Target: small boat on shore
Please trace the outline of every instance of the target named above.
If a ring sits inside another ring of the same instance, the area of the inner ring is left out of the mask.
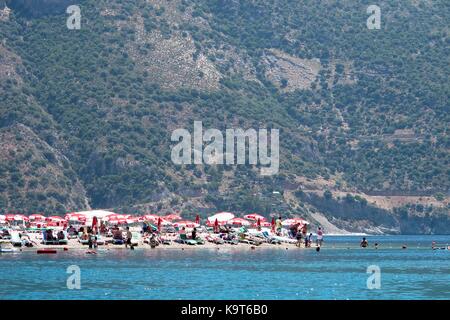
[[[56,254],[57,252],[57,250],[55,249],[38,249],[37,252],[37,254]]]

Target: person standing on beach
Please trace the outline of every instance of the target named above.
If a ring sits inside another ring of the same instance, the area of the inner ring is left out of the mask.
[[[195,227],[194,227],[192,231],[192,239],[195,240],[196,238],[197,231]]]
[[[323,232],[321,228],[322,227],[319,227],[317,233],[317,239],[316,244],[318,247],[322,246],[323,240]]]
[[[129,248],[128,247],[129,244],[131,249],[132,247],[132,242],[131,244],[132,234],[129,227],[127,227],[126,230],[127,230],[126,237],[125,248]]]
[[[296,246],[301,247],[302,239],[302,233],[299,231],[297,231],[296,236],[297,241]]]
[[[281,234],[282,227],[282,223],[281,214],[276,221],[276,232],[278,235]]]
[[[311,246],[313,235],[311,232],[308,237],[308,247],[312,247]]]

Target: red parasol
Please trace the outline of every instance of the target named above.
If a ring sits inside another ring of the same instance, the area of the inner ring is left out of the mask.
[[[234,218],[228,221],[227,220],[227,224],[241,226],[249,226],[251,223],[249,221],[242,218]]]
[[[96,231],[94,232],[97,233],[97,228],[98,220],[96,216],[94,216],[92,222],[92,230]]]
[[[181,216],[174,214],[170,214],[163,217],[163,218],[168,221],[181,220],[182,218]]]
[[[250,214],[248,214],[244,216],[245,219],[254,220],[252,221],[257,221],[259,218],[261,221],[265,221],[267,219],[264,216],[254,213]]]

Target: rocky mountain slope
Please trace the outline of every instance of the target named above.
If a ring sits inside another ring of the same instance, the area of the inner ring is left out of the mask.
[[[255,211],[265,214],[301,215],[318,224],[326,220],[341,230],[368,232],[440,233],[450,232],[449,213],[450,168],[449,107],[449,31],[450,5],[446,0],[428,1],[379,2],[382,12],[382,30],[367,30],[367,1],[304,1],[260,0],[256,1],[192,0],[81,0],[77,1],[51,0],[5,0],[9,9],[0,13],[0,173],[0,211],[60,213],[88,208],[109,208],[122,211],[179,211],[187,215],[224,210],[240,213]],[[205,127],[223,130],[230,127],[280,129],[280,174],[263,178],[254,166],[232,166],[174,165],[170,159],[171,133],[176,128],[192,129],[195,120],[202,120]],[[67,30],[65,8],[70,4],[79,4],[82,17],[81,30]]]

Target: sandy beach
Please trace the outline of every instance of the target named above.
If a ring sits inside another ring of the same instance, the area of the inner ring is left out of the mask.
[[[142,240],[133,248],[136,250],[200,250],[204,249],[223,250],[252,250],[269,249],[292,250],[296,250],[305,249],[302,245],[301,249],[294,244],[290,243],[272,244],[263,242],[259,245],[254,245],[245,243],[231,244],[216,244],[205,240],[204,244],[192,245],[179,243],[172,240],[170,244],[161,244],[153,248]],[[122,250],[130,250],[130,248],[125,248],[125,245],[117,245],[109,243],[103,245],[99,245],[97,249],[89,249],[88,245],[84,245],[79,242],[78,239],[69,239],[67,245],[45,245],[41,243],[40,235],[36,234],[30,234],[30,238],[33,242],[33,247],[29,247],[15,248],[18,251],[28,252],[43,249],[54,249],[60,251],[74,250],[97,251]],[[1,247],[4,248],[13,248],[13,247],[8,240],[0,240]],[[315,245],[311,248],[306,249],[314,249]]]

